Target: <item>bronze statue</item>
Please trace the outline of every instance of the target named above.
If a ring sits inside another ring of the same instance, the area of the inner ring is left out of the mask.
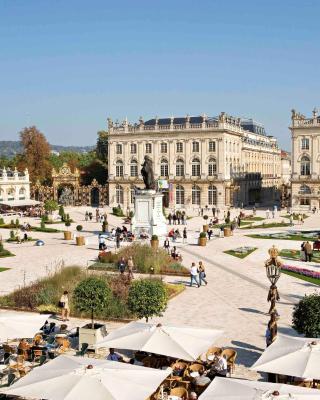
[[[151,189],[155,190],[156,186],[155,179],[154,181],[153,164],[151,158],[146,155],[144,158],[144,162],[142,165],[141,173],[145,185],[145,189],[149,190]]]

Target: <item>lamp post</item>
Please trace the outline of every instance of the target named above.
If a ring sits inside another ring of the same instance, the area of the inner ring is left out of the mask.
[[[269,344],[273,343],[277,336],[277,322],[279,315],[276,309],[276,301],[279,301],[280,299],[276,284],[280,277],[281,273],[281,269],[282,263],[278,257],[279,251],[274,245],[268,250],[270,257],[265,263],[266,270],[266,274],[269,280],[271,285],[269,290],[267,299],[270,304],[270,308],[268,313],[270,316],[270,320],[268,326],[270,333],[270,337],[268,341]]]

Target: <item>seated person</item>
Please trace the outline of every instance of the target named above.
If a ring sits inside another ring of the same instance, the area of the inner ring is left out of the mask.
[[[110,348],[109,351],[109,355],[107,356],[107,360],[112,361],[121,361],[119,362],[123,361],[123,357],[120,355],[116,353],[115,352],[113,348]]]
[[[23,350],[28,350],[30,349],[30,345],[26,339],[24,338],[25,339],[21,339],[18,346],[18,349]]]
[[[41,334],[39,333],[38,335],[37,333],[33,339],[33,347],[40,346],[44,343],[43,339]]]
[[[173,228],[169,231],[168,236],[169,237],[171,237],[172,238],[174,234],[174,229]]]
[[[171,257],[174,259],[176,259],[178,255],[177,251],[176,246],[173,246],[172,250],[171,251]]]
[[[222,356],[222,351],[215,353],[215,357],[212,364],[210,369],[207,374],[207,375],[210,379],[214,379],[215,376],[226,377],[227,373],[227,363],[226,359]]]
[[[193,383],[197,386],[203,387],[208,385],[211,381],[209,377],[204,374],[204,371],[199,370],[199,376],[195,377]]]

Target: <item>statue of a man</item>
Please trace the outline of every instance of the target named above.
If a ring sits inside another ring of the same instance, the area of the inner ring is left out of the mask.
[[[144,158],[144,162],[142,165],[141,174],[143,178],[144,183],[147,190],[152,189],[154,190],[156,187],[156,183],[155,183],[152,163],[152,159],[146,155]]]

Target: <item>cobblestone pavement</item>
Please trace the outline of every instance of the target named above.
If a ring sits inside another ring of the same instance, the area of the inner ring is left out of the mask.
[[[200,216],[188,220],[188,244],[176,243],[183,257],[183,264],[188,267],[192,261],[202,260],[206,268],[208,286],[187,288],[182,294],[170,301],[168,308],[162,317],[154,320],[170,324],[217,328],[224,330],[224,335],[217,344],[237,349],[239,366],[236,371],[236,376],[255,378],[259,375],[247,369],[258,358],[265,347],[264,335],[268,318],[266,314],[269,307],[266,300],[269,284],[265,273],[264,262],[268,257],[268,250],[274,243],[278,248],[299,249],[300,243],[296,241],[260,239],[248,238],[246,234],[266,232],[266,229],[246,230],[236,230],[233,236],[226,238],[214,238],[204,247],[197,246],[197,240],[204,221]],[[0,267],[7,267],[12,269],[0,273],[2,294],[9,292],[18,286],[46,275],[61,264],[86,266],[94,261],[97,254],[97,234],[101,225],[95,222],[84,222],[85,207],[67,210],[76,223],[72,224],[72,231],[79,222],[83,225],[88,244],[83,247],[78,247],[73,243],[65,242],[62,238],[63,234],[32,233],[33,236],[44,240],[46,244],[42,247],[35,247],[32,243],[20,244],[4,244],[16,257],[0,259]],[[279,322],[279,332],[287,334],[296,334],[291,327],[291,317],[294,304],[305,295],[316,291],[320,287],[282,273],[278,284],[281,300],[277,307],[281,316]],[[268,232],[283,232],[289,229],[317,229],[320,221],[320,215],[316,214],[306,220],[303,226],[267,229]],[[223,252],[241,246],[251,246],[259,248],[245,258],[239,259]],[[110,215],[108,218],[110,226],[122,225],[122,220]],[[4,239],[9,236],[9,229],[0,231]],[[279,216],[266,222],[280,222],[284,217]],[[170,282],[180,282],[180,278],[166,278]],[[256,215],[265,217],[265,211],[258,211]],[[58,224],[53,227],[63,230],[65,226]],[[293,265],[303,265],[303,262],[289,262]],[[188,279],[184,278],[182,282],[188,285]]]

